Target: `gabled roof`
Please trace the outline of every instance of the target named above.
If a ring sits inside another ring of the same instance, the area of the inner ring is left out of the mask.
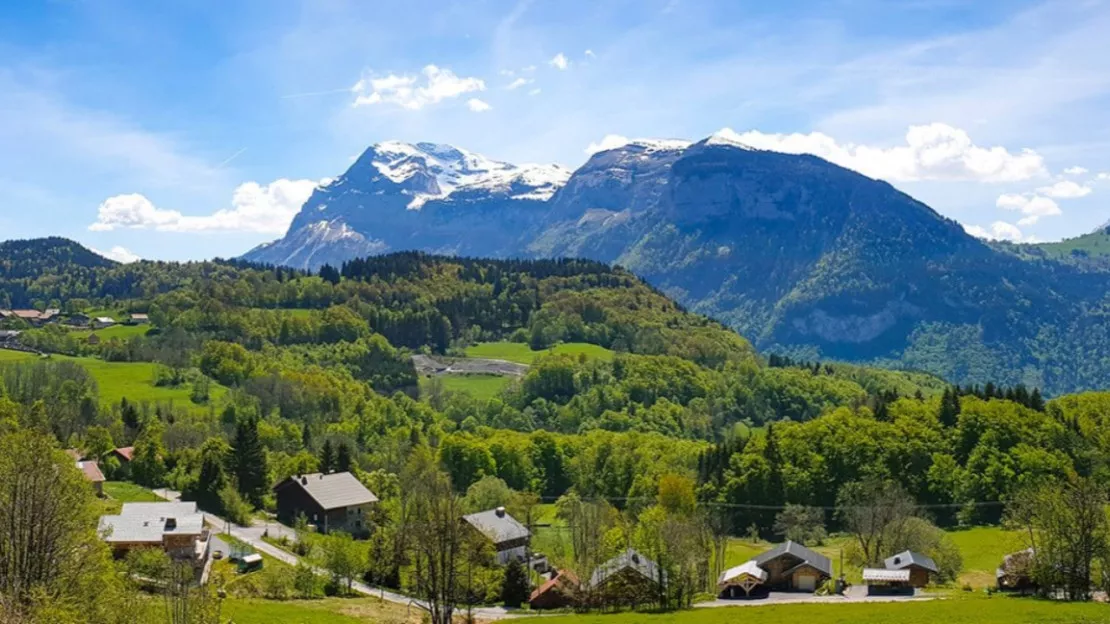
[[[667,576],[665,571],[661,571],[656,563],[630,548],[598,567],[593,573],[588,583],[589,587],[596,588],[602,585],[611,577],[626,569],[634,571],[646,579],[659,584],[661,578],[663,584],[667,584]]]
[[[95,461],[77,461],[76,465],[82,472],[87,480],[91,482],[104,482],[105,478]]]
[[[134,447],[131,446],[127,447],[122,447],[116,448],[113,452],[121,456],[127,460],[127,461],[131,461],[133,458]]]
[[[780,557],[789,555],[805,563],[828,576],[832,577],[832,570],[831,561],[826,557],[793,541],[787,541],[757,556],[754,560],[760,567],[764,567],[766,563]]]
[[[130,313],[130,318],[134,320],[149,320],[149,315],[145,313]]]
[[[768,575],[766,571],[757,564],[755,560],[750,560],[740,565],[730,568],[722,572],[718,580],[718,584],[725,584],[742,577],[746,575],[756,579],[761,582],[766,581]]]
[[[115,319],[111,317],[107,317],[101,316],[103,317],[96,317],[95,320],[99,323],[116,323]]]
[[[862,571],[862,577],[865,582],[908,582],[910,579],[910,569],[879,569],[867,568]]]
[[[890,570],[898,570],[910,567],[915,566],[925,569],[933,573],[939,573],[939,570],[935,562],[929,557],[922,554],[907,550],[886,559],[884,562],[885,567]]]
[[[495,544],[499,544],[511,541],[530,538],[531,534],[528,528],[511,516],[503,507],[502,507],[464,516],[463,520],[472,526],[489,539]]]
[[[37,319],[41,317],[42,313],[37,310],[30,310],[25,309],[21,310],[11,310],[12,315],[22,319],[29,320]]]
[[[579,582],[577,577],[572,571],[566,570],[559,570],[556,575],[534,590],[530,596],[529,601],[534,601],[540,596],[548,592],[557,587],[562,586],[568,583],[576,586]]]
[[[274,490],[287,486],[299,488],[309,495],[323,510],[329,510],[377,502],[379,499],[369,490],[350,472],[342,472],[329,474],[315,473],[291,477],[275,486]]]

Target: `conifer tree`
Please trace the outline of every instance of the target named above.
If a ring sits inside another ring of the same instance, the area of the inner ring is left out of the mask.
[[[234,471],[237,479],[239,492],[250,502],[257,507],[262,506],[262,499],[267,489],[267,478],[266,455],[258,433],[258,416],[251,415],[242,417],[237,424],[233,454]]]

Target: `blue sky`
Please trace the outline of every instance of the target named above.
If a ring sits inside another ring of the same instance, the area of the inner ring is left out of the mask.
[[[622,137],[700,138],[727,128],[759,147],[816,153],[894,184],[981,234],[1015,239],[1053,240],[1091,230],[1110,218],[1110,3],[1097,0],[1054,2],[923,0],[846,0],[818,2],[764,2],[672,0],[600,1],[204,1],[22,0],[0,10],[0,238],[64,235],[122,257],[185,259],[236,255],[279,234],[315,182],[341,173],[368,144],[387,139],[451,143],[501,160],[581,165],[590,145],[614,144]]]

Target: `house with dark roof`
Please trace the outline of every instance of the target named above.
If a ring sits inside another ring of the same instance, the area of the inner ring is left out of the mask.
[[[462,521],[492,543],[496,551],[496,560],[501,565],[505,565],[514,558],[523,563],[527,561],[527,551],[531,538],[531,531],[509,514],[503,506],[497,508],[463,516]]]
[[[753,561],[767,573],[766,585],[771,589],[780,590],[813,592],[825,581],[832,577],[832,565],[828,558],[793,541],[788,541],[757,556]]]
[[[908,550],[892,556],[884,561],[885,570],[909,570],[909,577],[908,582],[911,587],[920,588],[928,585],[932,577],[939,574],[939,569],[934,560],[925,555]]]
[[[629,548],[601,565],[595,570],[584,587],[590,596],[601,604],[635,606],[656,602],[661,591],[666,588],[668,580],[665,571],[653,561],[634,550]]]
[[[380,500],[349,471],[329,474],[317,473],[290,476],[273,487],[277,502],[277,514],[280,521],[287,524],[293,524],[301,514],[320,532],[342,531],[358,536],[369,534],[369,514],[371,506]]]

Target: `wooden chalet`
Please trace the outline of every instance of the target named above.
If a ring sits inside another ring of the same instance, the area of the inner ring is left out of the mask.
[[[767,572],[766,584],[771,590],[814,592],[823,583],[832,577],[832,568],[830,560],[826,557],[793,541],[787,542],[761,554],[751,561]]]
[[[277,502],[277,514],[280,521],[292,525],[301,514],[321,532],[342,531],[355,535],[365,535],[369,533],[368,517],[371,505],[378,502],[378,498],[349,472],[327,474],[317,473],[291,476],[273,487]]]

